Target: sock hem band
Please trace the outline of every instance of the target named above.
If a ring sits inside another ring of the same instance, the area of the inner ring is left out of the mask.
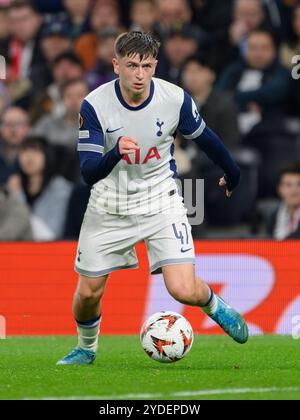
[[[204,305],[202,306],[204,307],[208,306],[212,301],[214,296],[214,293],[212,289],[210,287],[210,290],[211,294],[209,299],[207,303]]]
[[[88,321],[79,321],[75,319],[77,325],[84,328],[84,327],[88,327],[87,328],[96,326],[99,322],[100,324],[101,316],[98,317],[93,319],[92,319]]]

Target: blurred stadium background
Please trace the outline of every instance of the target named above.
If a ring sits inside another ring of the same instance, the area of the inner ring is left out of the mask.
[[[119,33],[129,29],[149,31],[155,34],[162,42],[156,76],[184,87],[194,97],[200,112],[210,127],[219,134],[238,162],[242,171],[242,181],[232,199],[225,200],[224,193],[217,188],[217,180],[223,174],[189,143],[176,138],[176,160],[181,179],[205,178],[205,222],[193,228],[197,254],[197,272],[245,315],[253,334],[270,333],[291,334],[300,310],[300,217],[300,28],[300,2],[291,0],[56,0],[16,1],[0,0],[0,54],[6,61],[6,77],[0,80],[0,321],[3,332],[5,322],[8,335],[55,335],[76,333],[71,313],[72,295],[76,281],[73,265],[77,238],[90,191],[80,178],[76,149],[78,134],[78,114],[80,103],[90,90],[115,78],[111,64],[114,42]],[[139,244],[140,269],[113,274],[107,292],[102,332],[106,334],[137,334],[144,317],[158,309],[175,309],[190,318],[196,333],[216,333],[220,332],[192,309],[179,306],[166,297],[160,276],[150,277],[144,246]]]

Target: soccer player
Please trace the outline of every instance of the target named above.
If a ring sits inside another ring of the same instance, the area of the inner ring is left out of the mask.
[[[178,129],[186,139],[193,141],[225,172],[218,185],[225,188],[228,198],[239,182],[240,170],[217,135],[208,128],[200,116],[192,99],[184,90],[177,86],[153,77],[156,69],[159,44],[151,35],[135,31],[119,35],[115,45],[114,71],[120,78],[101,86],[89,94],[83,102],[80,111],[79,151],[82,176],[87,183],[93,185],[88,206],[81,229],[75,265],[75,270],[80,276],[74,297],[73,310],[78,332],[78,346],[57,364],[90,364],[95,360],[101,319],[101,301],[109,273],[118,270],[137,267],[137,260],[134,245],[145,239],[152,273],[162,272],[167,290],[173,298],[184,304],[198,306],[224,329],[226,333],[239,343],[245,343],[248,338],[248,328],[242,316],[229,306],[202,281],[195,278],[195,259],[193,242],[185,208],[176,183],[176,166],[173,156],[174,149],[173,142],[175,133]]]

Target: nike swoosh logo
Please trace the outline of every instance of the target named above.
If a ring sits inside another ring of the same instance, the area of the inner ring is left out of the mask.
[[[111,130],[108,129],[107,128],[106,133],[113,133],[117,131],[118,131],[124,127],[121,127],[113,130]]]
[[[193,248],[185,249],[185,251],[182,247],[181,250],[182,254],[183,253],[187,252]]]

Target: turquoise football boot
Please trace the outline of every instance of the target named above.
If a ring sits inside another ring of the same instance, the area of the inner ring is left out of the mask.
[[[76,347],[66,356],[62,359],[60,360],[55,364],[60,365],[85,365],[92,364],[94,361],[96,357],[96,353],[94,352]]]
[[[245,321],[241,315],[235,310],[226,303],[220,296],[216,295],[218,303],[217,309],[214,315],[209,315],[216,323],[220,325],[223,330],[232,338],[238,343],[243,344],[247,342],[248,338],[248,327]]]

